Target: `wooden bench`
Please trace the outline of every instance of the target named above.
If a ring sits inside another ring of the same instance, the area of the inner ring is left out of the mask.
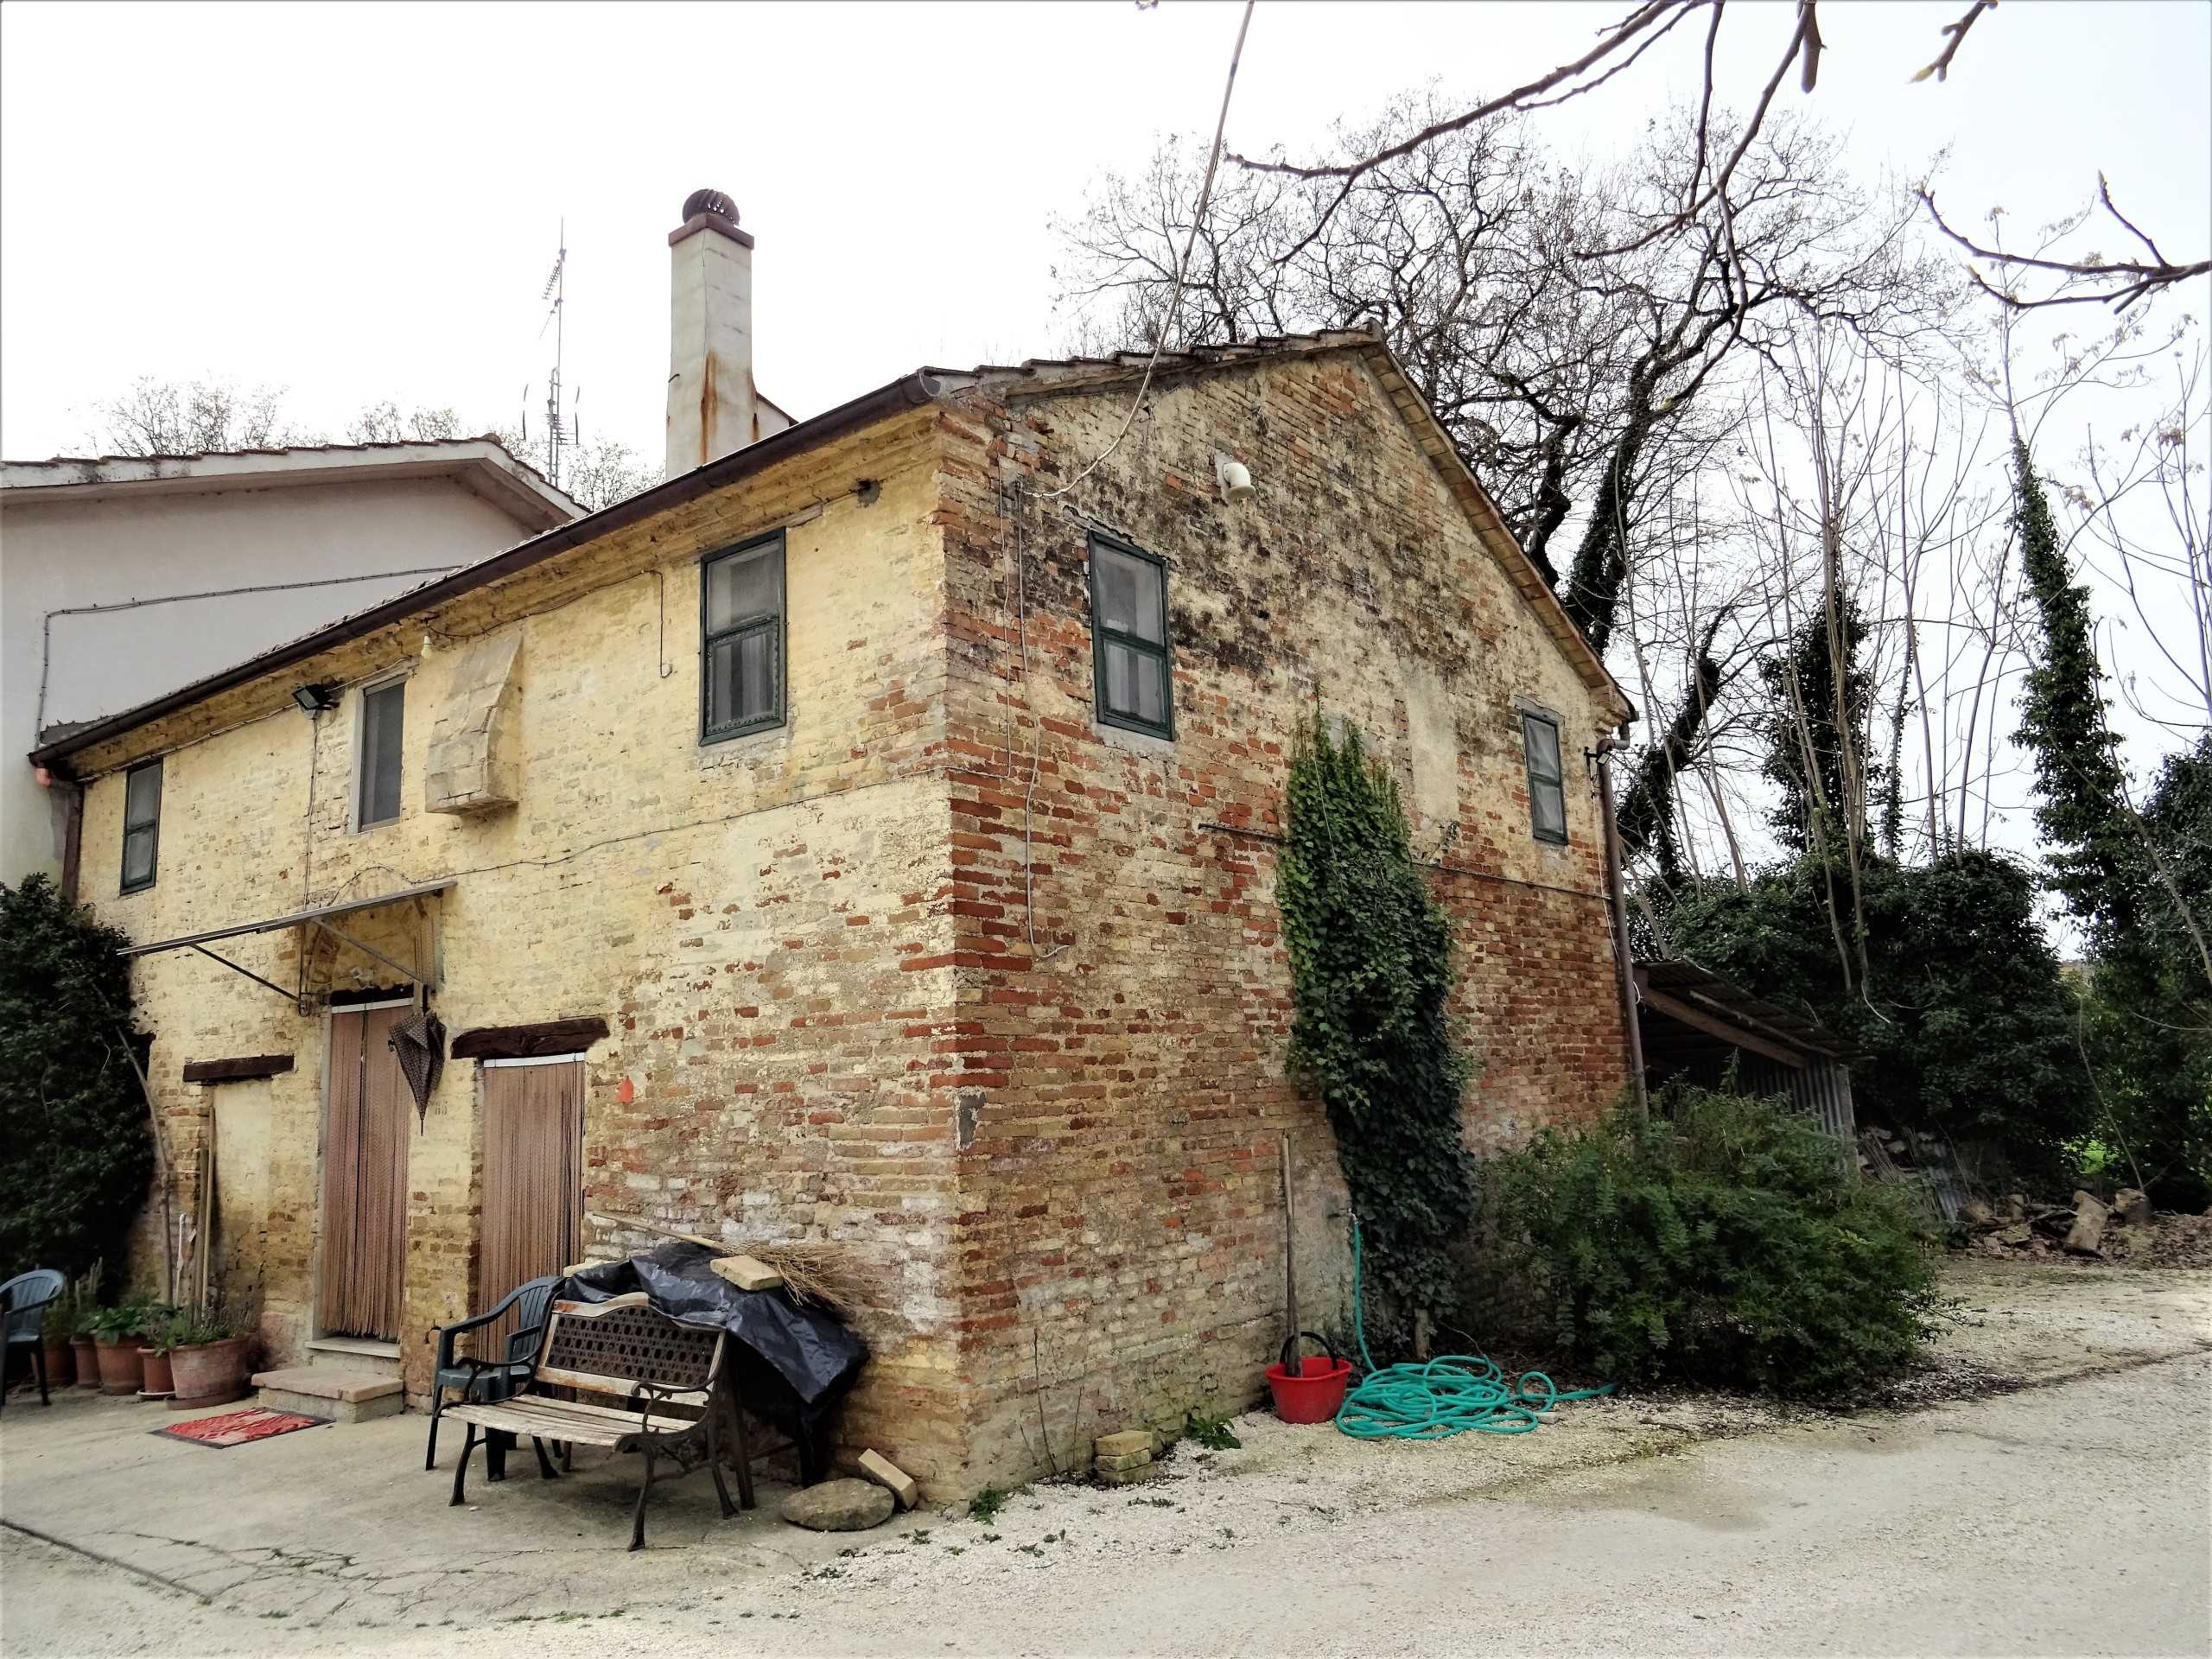
[[[651,1307],[641,1292],[602,1303],[554,1302],[531,1374],[516,1394],[494,1402],[468,1400],[447,1408],[443,1414],[469,1425],[454,1478],[451,1504],[463,1504],[466,1468],[482,1431],[490,1478],[503,1478],[505,1450],[515,1437],[531,1439],[543,1478],[557,1478],[545,1446],[597,1446],[644,1456],[645,1470],[633,1514],[632,1550],[643,1547],[645,1510],[659,1459],[674,1462],[680,1477],[704,1465],[711,1472],[724,1516],[736,1515],[720,1465],[721,1415],[728,1409],[737,1433],[739,1485],[744,1508],[754,1507],[745,1420],[721,1382],[726,1332],[682,1325]],[[552,1390],[608,1396],[621,1404],[598,1403],[555,1394]]]

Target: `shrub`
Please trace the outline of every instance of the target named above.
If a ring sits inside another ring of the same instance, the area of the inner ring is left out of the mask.
[[[122,935],[67,900],[42,874],[11,888],[0,885],[0,1075],[7,1083],[0,1101],[0,1275],[34,1267],[52,1267],[74,1276],[101,1259],[118,1264],[128,1256],[126,1230],[148,1192],[155,1162],[148,1113],[125,1045],[130,1039],[132,1001]]]
[[[2094,916],[2087,931],[2090,960],[2082,999],[2083,1042],[2095,1070],[2102,1106],[2095,1133],[2119,1140],[2113,1178],[2145,1186],[2163,1208],[2199,1211],[2212,1199],[2212,976],[2199,943],[2212,929],[2212,732],[2191,748],[2168,757],[2153,779],[2140,816],[2140,833],[2122,844],[2122,893]]]
[[[1846,977],[1828,912],[1831,885],[1840,890],[1847,876],[1808,856],[1760,873],[1745,891],[1719,882],[1661,899],[1674,950],[1772,1001],[1814,1014],[1857,1050],[1853,1082],[1860,1119],[1929,1129],[1992,1149],[2027,1179],[2066,1190],[2073,1176],[2066,1146],[2097,1128],[2095,1103],[2075,1043],[2075,1006],[2038,915],[2032,873],[2001,855],[1967,850],[1920,867],[1869,858],[1860,870],[1868,978]]]
[[[1583,1369],[1619,1382],[1670,1380],[1814,1395],[1843,1393],[1909,1363],[1929,1332],[1935,1293],[1931,1252],[1897,1194],[1844,1176],[1834,1140],[1777,1103],[1672,1086],[1654,1098],[1648,1122],[1626,1108],[1586,1134],[1547,1132],[1489,1166],[1495,1225],[1484,1251],[1486,1271],[1531,1278],[1554,1343]]]

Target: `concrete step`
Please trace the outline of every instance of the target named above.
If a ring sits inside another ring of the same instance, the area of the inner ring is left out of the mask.
[[[308,1364],[346,1371],[398,1378],[403,1375],[399,1345],[395,1342],[344,1337],[327,1337],[312,1339],[306,1345]]]
[[[309,1364],[256,1374],[252,1380],[258,1391],[256,1403],[265,1408],[289,1412],[334,1422],[356,1422],[397,1414],[405,1405],[401,1379],[364,1371],[344,1371],[329,1365]]]

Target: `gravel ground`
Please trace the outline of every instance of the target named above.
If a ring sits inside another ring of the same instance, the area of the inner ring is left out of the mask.
[[[1013,1498],[990,1524],[925,1513],[775,1571],[690,1576],[685,1594],[565,1601],[552,1585],[527,1613],[409,1629],[292,1619],[282,1605],[202,1605],[13,1532],[0,1535],[0,1633],[10,1653],[601,1654],[611,1643],[784,1654],[1386,1653],[1497,1647],[1528,1652],[2206,1652],[2212,1643],[2207,1562],[2212,1560],[2212,1274],[2056,1271],[1975,1264],[1951,1275],[1959,1315],[1927,1371],[1885,1405],[1840,1414],[1702,1395],[1600,1401],[1570,1407],[1537,1434],[1424,1446],[1370,1443],[1249,1416],[1240,1451],[1178,1453],[1159,1482],[1128,1490],[1046,1485]]]

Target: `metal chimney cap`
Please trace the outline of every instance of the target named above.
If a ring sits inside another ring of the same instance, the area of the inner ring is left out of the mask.
[[[711,189],[699,189],[687,197],[683,206],[681,219],[685,221],[703,214],[724,219],[734,227],[739,222],[738,208],[733,200],[723,193]]]

